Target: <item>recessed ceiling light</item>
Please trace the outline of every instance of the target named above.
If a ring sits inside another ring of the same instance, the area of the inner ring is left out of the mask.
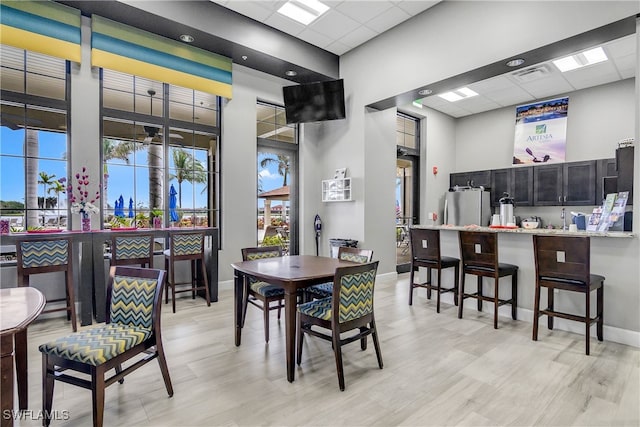
[[[194,37],[188,34],[183,34],[179,36],[180,40],[187,43],[190,43],[194,41]]]
[[[432,92],[432,90],[428,89],[424,89],[417,92],[419,93],[417,94],[425,96],[426,95],[430,95]]]
[[[296,76],[298,73],[296,71],[292,70],[289,70],[285,72],[285,75],[291,77]]]
[[[329,7],[317,0],[290,0],[277,10],[279,13],[297,21],[305,25],[309,24],[327,11]]]
[[[517,59],[513,59],[507,62],[506,65],[510,67],[515,67],[524,64],[525,60],[521,58],[515,58]]]
[[[477,93],[470,89],[466,87],[462,87],[453,91],[448,92],[437,95],[450,102],[453,102],[479,95]]]
[[[598,47],[574,55],[558,59],[553,61],[554,65],[562,72],[566,72],[605,61],[608,59],[602,47]]]

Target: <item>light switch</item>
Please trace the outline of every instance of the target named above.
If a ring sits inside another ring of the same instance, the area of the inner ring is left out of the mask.
[[[565,261],[565,252],[563,251],[557,251],[556,254],[557,262],[560,263],[564,263]]]
[[[427,240],[422,240],[422,248],[426,249],[428,247]]]
[[[481,244],[475,244],[474,249],[475,249],[475,253],[480,254],[482,253],[481,246]]]

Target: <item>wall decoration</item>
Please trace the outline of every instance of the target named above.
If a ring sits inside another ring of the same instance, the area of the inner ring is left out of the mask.
[[[516,116],[513,164],[528,164],[565,162],[567,117],[569,97],[533,103],[516,107]]]

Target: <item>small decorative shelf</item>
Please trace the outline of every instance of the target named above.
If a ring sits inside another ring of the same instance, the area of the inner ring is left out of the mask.
[[[352,201],[352,197],[351,178],[340,178],[336,179],[322,180],[322,202],[348,201]]]

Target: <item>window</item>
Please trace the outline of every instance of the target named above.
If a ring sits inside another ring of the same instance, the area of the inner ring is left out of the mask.
[[[67,88],[69,80],[68,64],[65,60],[2,45],[0,52],[2,98],[0,102],[0,183],[0,213],[4,219],[9,219],[11,227],[16,231],[32,227],[66,228],[67,208],[66,187],[68,140],[67,134],[69,105]]]
[[[104,165],[103,186],[103,209],[106,222],[123,223],[122,218],[134,218],[138,226],[148,226],[152,217],[162,216],[165,225],[186,226],[219,226],[219,205],[218,190],[219,180],[218,145],[219,100],[217,96],[109,70],[102,70],[103,136],[102,159]]]
[[[257,243],[264,246],[273,245],[282,245],[286,253],[297,254],[298,250],[297,181],[297,165],[298,159],[297,128],[295,124],[286,124],[284,108],[279,106],[258,101],[257,108],[257,186],[258,190],[257,201]]]

